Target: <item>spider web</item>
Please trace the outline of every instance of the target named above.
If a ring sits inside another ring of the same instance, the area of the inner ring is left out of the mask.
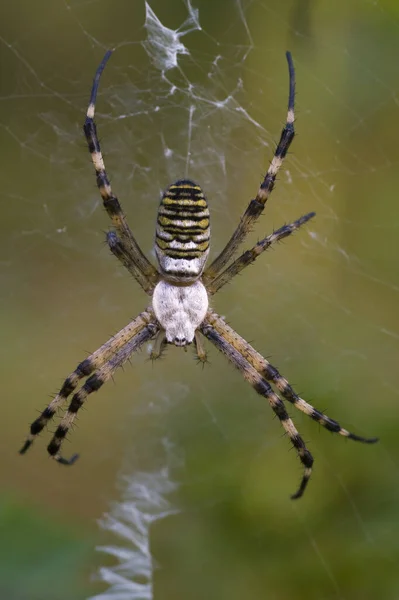
[[[182,571],[198,577],[201,568],[177,534],[188,528],[195,543],[215,544],[192,524],[197,521],[205,528],[234,511],[244,530],[234,528],[233,547],[242,535],[254,549],[282,538],[292,546],[288,531],[294,532],[310,562],[298,559],[298,569],[317,571],[322,583],[303,590],[304,598],[350,598],[351,589],[334,545],[335,528],[324,515],[332,513],[350,548],[388,574],[397,558],[392,533],[377,515],[384,513],[391,524],[398,488],[397,447],[392,419],[398,396],[397,356],[399,350],[396,187],[399,162],[394,129],[398,118],[398,67],[393,57],[399,28],[398,13],[393,3],[360,1],[356,6],[284,2],[233,0],[216,2],[211,10],[205,1],[130,3],[105,0],[78,0],[39,5],[28,28],[29,8],[23,8],[24,23],[8,14],[1,31],[3,73],[0,139],[4,150],[2,192],[4,210],[2,272],[7,360],[16,379],[18,364],[27,364],[27,377],[9,388],[26,402],[15,405],[15,420],[31,413],[31,380],[38,398],[47,393],[51,374],[54,388],[88,346],[92,350],[144,308],[146,299],[101,244],[106,223],[80,128],[93,74],[106,49],[117,47],[102,77],[97,104],[97,123],[108,173],[142,249],[151,255],[159,194],[170,182],[185,175],[201,184],[209,199],[212,222],[213,257],[221,249],[264,175],[286,116],[288,76],[284,50],[292,50],[297,72],[297,138],[279,176],[277,187],[246,248],[278,226],[314,209],[318,217],[295,236],[268,253],[217,297],[214,308],[273,362],[307,400],[360,435],[378,435],[384,439],[377,449],[344,444],[291,411],[317,462],[307,496],[300,505],[287,501],[299,478],[299,468],[267,406],[212,349],[204,372],[194,366],[191,354],[169,348],[166,359],[151,367],[143,355],[132,358],[133,369],[89,403],[82,427],[70,437],[88,463],[72,480],[41,474],[27,486],[34,499],[45,499],[39,487],[53,490],[52,502],[92,518],[111,505],[101,524],[110,537],[100,548],[112,557],[98,572],[109,589],[94,597],[114,599],[185,597],[172,583]],[[234,599],[238,593],[261,599],[265,584],[274,598],[285,597],[269,570],[256,584],[231,559],[231,588],[218,586],[214,597]],[[91,468],[92,484],[84,510],[76,500]],[[284,533],[274,531],[270,515],[285,523]],[[111,491],[115,470],[121,472],[118,492]],[[211,597],[208,579],[199,597]],[[217,582],[227,576],[222,568],[213,573]],[[213,561],[225,560],[225,553],[213,551]],[[10,462],[8,474],[12,482],[17,466]],[[179,538],[169,549],[162,540]],[[3,443],[16,445],[7,432]],[[155,566],[169,565],[159,574]],[[396,597],[386,587],[386,598]]]

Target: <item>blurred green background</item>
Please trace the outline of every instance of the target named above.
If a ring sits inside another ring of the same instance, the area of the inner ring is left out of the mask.
[[[17,1],[0,5],[1,110],[0,114],[1,198],[2,406],[0,528],[0,598],[10,600],[84,599],[107,588],[92,576],[103,565],[118,562],[95,551],[96,545],[118,543],[96,523],[138,474],[168,466],[177,488],[169,500],[176,514],[157,521],[151,529],[150,547],[155,563],[153,598],[170,599],[398,599],[398,420],[399,294],[398,239],[399,5],[392,0],[338,2],[198,0],[200,26],[179,39],[191,54],[178,55],[179,67],[162,75],[140,42],[148,38],[144,3],[123,0]],[[248,245],[280,225],[314,209],[318,215],[307,228],[266,255],[214,299],[215,308],[281,370],[307,400],[358,434],[381,437],[378,446],[363,446],[334,437],[296,412],[290,411],[315,457],[314,475],[304,498],[295,504],[288,499],[300,479],[300,465],[267,406],[213,348],[209,348],[210,364],[201,371],[190,352],[169,348],[165,359],[151,365],[144,351],[112,382],[90,399],[64,451],[83,455],[73,469],[62,469],[46,457],[47,431],[24,458],[17,454],[32,421],[76,364],[144,308],[147,298],[111,256],[103,242],[107,226],[81,130],[92,78],[106,48],[118,47],[103,76],[98,103],[98,125],[109,175],[143,249],[150,254],[160,190],[186,172],[204,187],[211,206],[214,254],[221,249],[263,176],[285,117],[288,81],[284,51],[292,50],[297,70],[297,136],[269,205]],[[175,31],[187,19],[189,9],[181,1],[150,2],[161,23]],[[162,37],[155,21],[158,59],[171,38]]]

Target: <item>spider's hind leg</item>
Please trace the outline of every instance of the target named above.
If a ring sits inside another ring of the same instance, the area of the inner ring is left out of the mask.
[[[112,253],[122,264],[136,280],[147,294],[151,295],[158,280],[158,276],[154,276],[150,277],[146,274],[136,265],[135,258],[132,254],[129,247],[124,240],[119,237],[114,231],[108,231],[106,235],[106,240],[109,248]]]
[[[225,247],[222,251],[205,271],[203,275],[203,281],[207,286],[219,275],[235,253],[239,246],[244,240],[262,213],[274,187],[277,175],[283,163],[295,135],[294,124],[295,75],[294,67],[291,53],[287,51],[286,56],[289,69],[289,89],[288,108],[286,122],[281,133],[280,138],[273,157],[266,174],[259,188],[255,198],[250,201],[235,231]]]
[[[293,233],[315,216],[314,211],[301,217],[292,223],[284,225],[260,241],[252,248],[246,251],[223,271],[207,284],[207,290],[210,295],[214,294],[223,286],[231,281],[231,279],[241,272],[245,268],[256,260],[259,255],[276,243],[287,237]]]
[[[97,186],[102,197],[104,207],[111,221],[117,235],[115,239],[115,251],[111,246],[111,249],[117,257],[128,269],[147,293],[156,283],[158,279],[158,271],[145,256],[134,237],[120,203],[113,191],[106,170],[94,119],[97,94],[101,75],[113,51],[108,50],[105,55],[96,72],[93,83],[89,104],[83,129],[96,174]]]

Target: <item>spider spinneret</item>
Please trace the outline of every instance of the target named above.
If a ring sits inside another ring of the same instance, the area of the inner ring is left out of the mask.
[[[162,196],[158,212],[155,243],[159,272],[150,262],[137,244],[118,199],[113,192],[106,172],[94,120],[96,98],[101,74],[113,51],[107,51],[95,75],[84,127],[84,131],[96,173],[97,185],[113,227],[107,234],[107,242],[111,251],[151,298],[149,307],[83,361],[66,379],[60,391],[32,424],[27,438],[19,453],[24,454],[30,447],[37,436],[72,394],[72,398],[47,448],[51,457],[61,464],[72,465],[79,455],[66,459],[60,453],[62,443],[88,396],[99,389],[132,354],[150,340],[156,340],[150,357],[158,358],[167,343],[185,347],[193,342],[199,360],[206,362],[206,353],[202,345],[201,334],[213,343],[241,373],[259,395],[266,399],[289,437],[303,466],[303,474],[298,490],[290,497],[299,498],[303,493],[311,475],[313,458],[288,414],[282,398],[330,431],[353,440],[373,444],[377,439],[358,436],[341,427],[339,423],[316,409],[298,396],[286,379],[260,354],[209,307],[209,296],[214,294],[273,244],[289,236],[316,215],[312,212],[276,230],[232,262],[230,261],[261,214],[274,187],[276,177],[295,135],[294,124],[295,73],[291,53],[286,53],[289,70],[289,93],[287,118],[271,163],[254,199],[250,201],[235,231],[223,250],[207,268],[210,239],[209,211],[207,201],[201,188],[189,179],[182,179],[169,186]]]

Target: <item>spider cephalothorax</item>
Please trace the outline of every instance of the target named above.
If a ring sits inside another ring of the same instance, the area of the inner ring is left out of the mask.
[[[114,229],[107,234],[107,242],[112,252],[129,271],[151,298],[149,307],[80,364],[66,379],[60,391],[38,418],[32,423],[29,436],[20,452],[25,453],[38,435],[72,393],[72,399],[48,446],[48,452],[58,463],[70,465],[75,462],[77,454],[66,460],[60,453],[62,443],[74,421],[76,414],[91,393],[98,390],[133,353],[151,338],[155,340],[151,355],[153,359],[159,357],[166,342],[182,347],[193,342],[199,359],[205,362],[206,354],[201,341],[200,333],[213,343],[231,362],[260,395],[266,398],[290,439],[297,452],[304,469],[300,486],[292,498],[299,498],[303,493],[311,474],[313,458],[290,418],[280,396],[329,430],[356,441],[374,443],[377,438],[364,438],[351,433],[299,397],[284,377],[260,354],[209,307],[208,297],[215,293],[274,243],[290,235],[313,217],[314,213],[307,214],[288,225],[282,226],[232,262],[230,261],[254,223],[260,216],[273,189],[276,177],[294,137],[294,113],[295,75],[291,54],[287,53],[290,79],[287,120],[268,170],[255,198],[251,200],[229,242],[213,262],[206,268],[210,239],[209,212],[205,195],[199,186],[187,179],[179,180],[167,188],[162,197],[158,213],[155,246],[159,267],[159,272],[144,255],[130,230],[118,199],[113,193],[106,172],[94,121],[95,105],[100,77],[111,54],[109,50],[98,68],[94,80],[84,130],[97,176],[97,184]],[[85,383],[75,392],[84,377]]]

